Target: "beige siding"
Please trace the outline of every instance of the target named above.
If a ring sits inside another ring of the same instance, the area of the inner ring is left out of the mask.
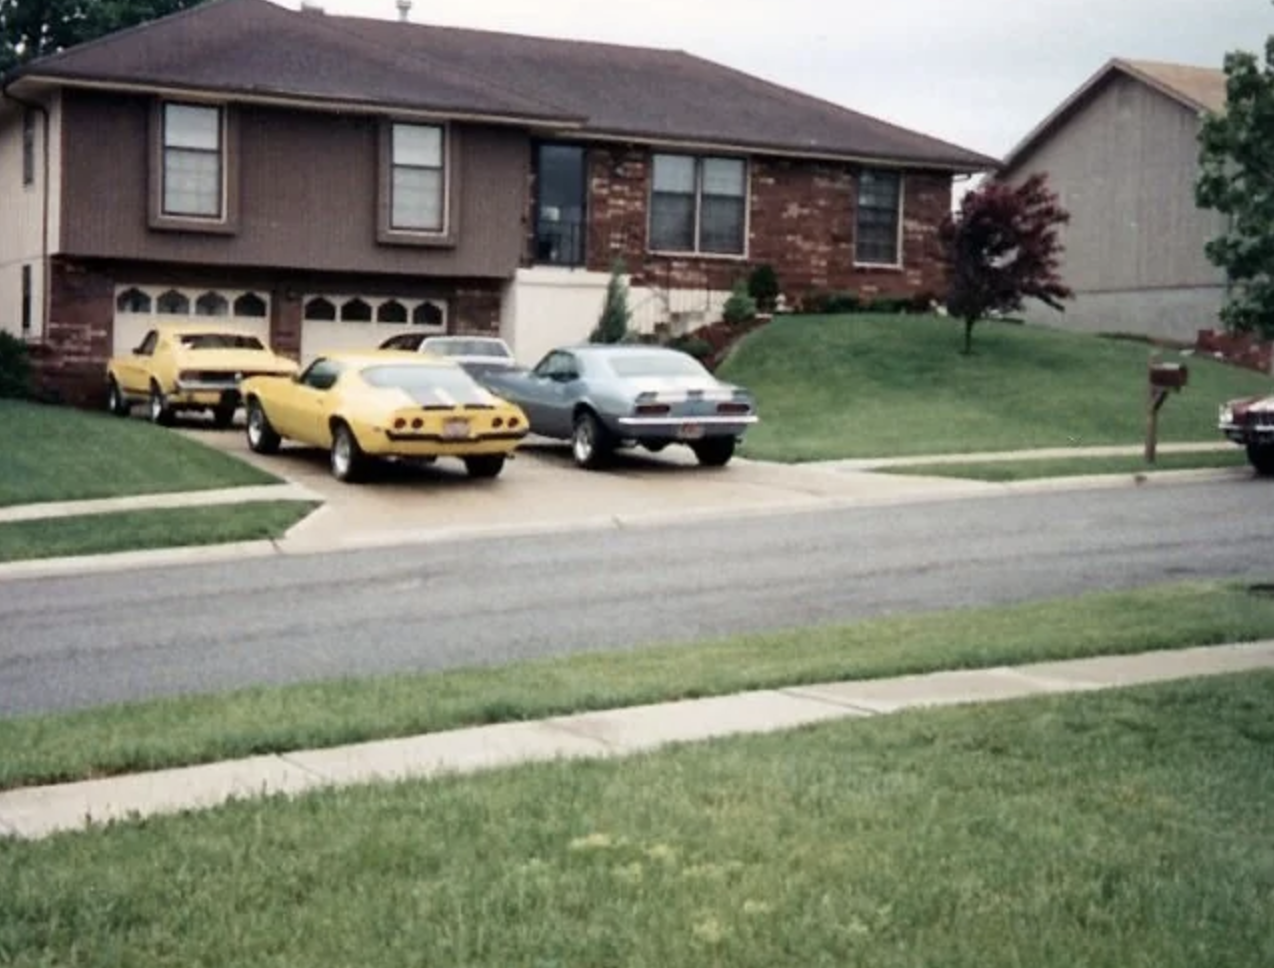
[[[34,182],[28,186],[23,184],[23,108],[8,100],[0,109],[0,225],[3,229],[0,233],[0,330],[21,333],[22,266],[30,266],[32,279],[30,336],[39,336],[42,330],[44,271],[43,255],[44,197],[44,116],[36,113]],[[53,110],[51,117],[53,143],[60,141],[58,114]],[[51,180],[60,179],[57,166],[51,164]]]
[[[1017,183],[1036,170],[1045,172],[1072,219],[1063,236],[1066,246],[1063,275],[1078,297],[1064,316],[1045,310],[1028,314],[1033,319],[1086,330],[1159,332],[1191,335],[1199,328],[1213,325],[1223,295],[1224,275],[1207,261],[1203,246],[1224,229],[1220,215],[1197,208],[1193,195],[1197,170],[1199,118],[1190,109],[1131,78],[1117,74],[1017,166],[1010,179]]]

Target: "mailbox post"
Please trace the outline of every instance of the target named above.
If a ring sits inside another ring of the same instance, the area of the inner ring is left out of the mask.
[[[1148,370],[1148,386],[1149,392],[1145,449],[1145,461],[1151,465],[1156,461],[1158,426],[1158,414],[1169,394],[1179,392],[1188,384],[1188,369],[1184,364],[1162,363],[1159,354],[1152,354]]]

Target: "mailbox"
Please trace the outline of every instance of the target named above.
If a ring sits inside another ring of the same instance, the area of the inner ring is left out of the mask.
[[[1151,363],[1149,371],[1150,385],[1155,388],[1163,389],[1180,390],[1188,384],[1188,369],[1184,364],[1166,363]]]

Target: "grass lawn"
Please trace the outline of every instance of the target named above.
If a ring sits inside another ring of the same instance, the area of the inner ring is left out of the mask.
[[[718,374],[724,379],[740,383],[757,393],[762,422],[748,432],[742,453],[753,458],[787,461],[915,455],[1087,445],[1136,444],[1144,441],[1147,345],[1006,323],[984,322],[975,327],[973,356],[961,356],[961,324],[934,316],[786,317],[743,339]],[[1190,386],[1167,402],[1160,416],[1161,441],[1219,441],[1215,424],[1218,405],[1230,397],[1274,391],[1274,379],[1210,360],[1189,357]],[[1178,361],[1176,353],[1165,352],[1164,361]]]
[[[530,719],[566,713],[809,683],[1143,651],[1274,638],[1274,596],[1255,595],[1235,583],[1192,582],[995,609],[961,610],[873,620],[852,625],[739,637],[706,644],[599,653],[434,674],[339,681],[160,700],[56,715],[0,719],[0,788],[81,778],[438,731],[461,726]]]
[[[0,400],[0,439],[3,443],[3,458],[0,462],[0,506],[280,483],[279,478],[166,429],[159,428],[138,419],[124,420],[107,415],[66,408]]]
[[[1158,471],[1238,467],[1247,466],[1246,454],[1240,448],[1230,451],[1158,454],[1155,465],[1148,465],[1142,456],[1039,459],[942,464],[921,464],[884,468],[880,473],[961,478],[995,482],[1009,482],[1045,478],[1108,474],[1129,474]]]
[[[274,501],[197,507],[144,510],[0,523],[0,562],[225,543],[278,537],[314,510],[316,503],[296,501]]]
[[[297,799],[238,803],[207,813],[34,842],[0,842],[0,957],[12,968],[41,965],[375,966],[624,966],[765,968],[855,965],[960,968],[1196,968],[1201,965],[1263,968],[1274,963],[1270,910],[1274,881],[1274,674],[1249,674],[1108,693],[1037,699],[970,709],[917,712],[676,749],[616,762],[538,764],[483,776],[329,791]]]

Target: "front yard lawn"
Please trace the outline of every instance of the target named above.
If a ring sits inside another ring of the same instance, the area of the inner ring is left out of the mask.
[[[0,789],[5,788],[433,732],[452,728],[802,684],[1104,655],[1274,638],[1274,597],[1254,594],[1236,582],[1193,582],[999,608],[954,611],[880,619],[848,625],[733,638],[707,644],[597,653],[442,673],[338,681],[175,698],[55,715],[0,719]]]
[[[1050,458],[944,464],[940,463],[897,466],[882,469],[880,473],[925,476],[950,477],[995,482],[1009,482],[1035,479],[1110,474],[1130,474],[1159,471],[1239,467],[1248,465],[1245,452],[1237,447],[1230,451],[1158,454],[1155,464],[1149,466],[1141,456]]]
[[[3,443],[3,457],[0,461],[0,506],[116,497],[144,494],[202,490],[280,483],[277,477],[180,435],[136,419],[129,420],[67,408],[0,400],[0,439]]]
[[[1140,444],[1144,439],[1148,347],[1144,344],[1006,323],[983,322],[975,330],[973,356],[960,355],[961,323],[934,316],[863,316],[785,317],[744,338],[720,370],[720,377],[746,386],[757,393],[761,422],[748,432],[742,453],[749,457],[788,462],[1112,444]],[[1231,397],[1274,392],[1274,379],[1207,359],[1164,353],[1165,362],[1184,361],[1190,368],[1190,386],[1169,400],[1161,413],[1160,440],[1219,442],[1216,420],[1218,405]]]
[[[325,791],[297,799],[242,802],[205,813],[29,842],[0,842],[0,953],[11,968],[46,965],[376,966],[624,966],[765,968],[855,965],[960,968],[1199,968],[1263,968],[1274,963],[1270,902],[1274,879],[1274,673],[1248,674],[1119,691],[907,714],[673,749],[622,761],[542,764],[474,777]]]
[[[314,510],[315,502],[293,501],[268,501],[237,504],[142,510],[0,523],[0,562],[5,562],[162,548],[218,544],[278,537]]]

